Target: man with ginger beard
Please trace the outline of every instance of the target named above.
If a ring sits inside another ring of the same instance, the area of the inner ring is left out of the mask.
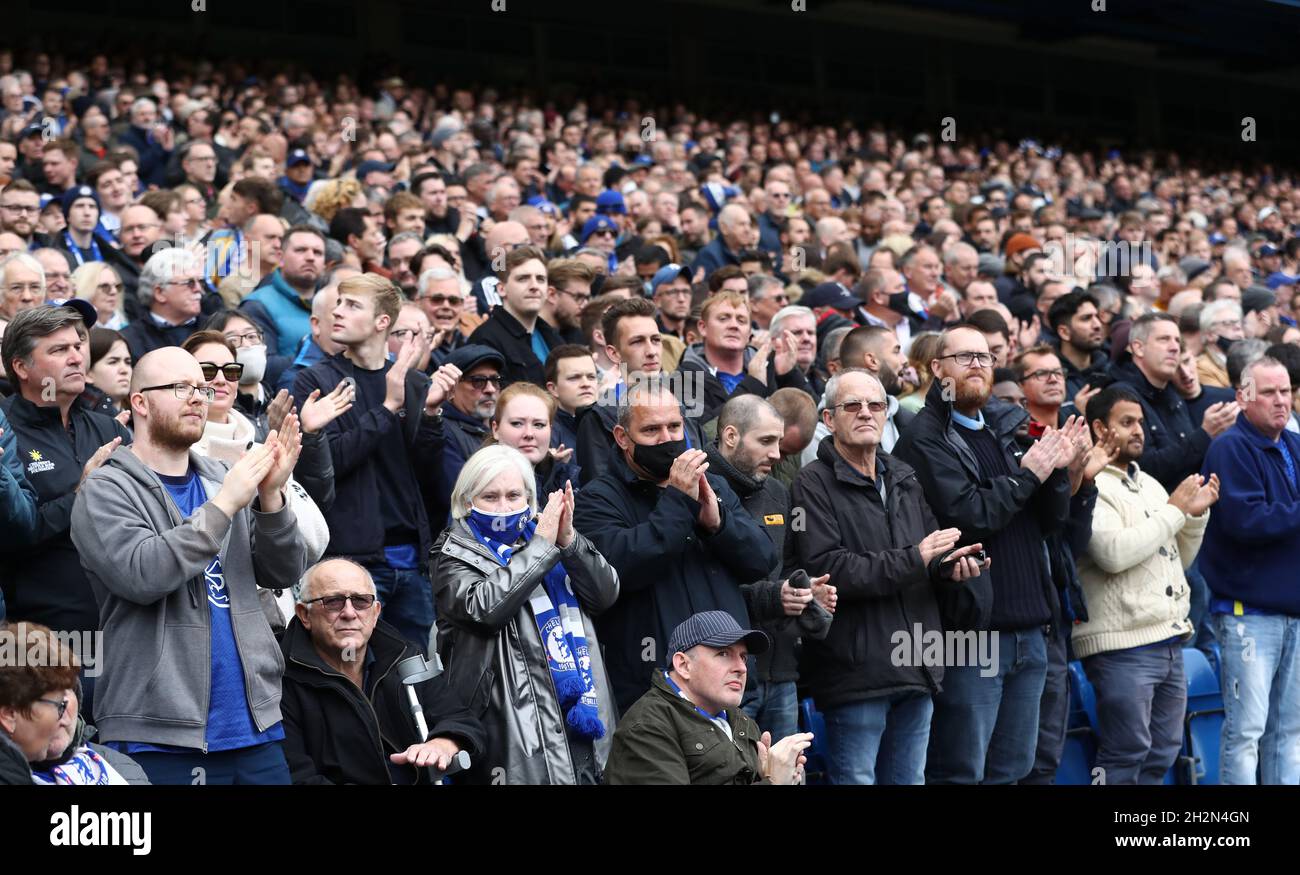
[[[82,485],[72,510],[72,535],[104,619],[103,665],[97,710],[100,738],[136,759],[154,784],[189,784],[200,767],[208,784],[288,784],[290,774],[280,745],[284,737],[279,704],[283,665],[275,638],[259,605],[258,588],[297,580],[306,567],[306,548],[284,489],[302,448],[297,416],[289,412],[281,426],[231,467],[190,450],[203,434],[213,391],[205,382],[197,361],[181,349],[170,347],[151,352],[136,364],[129,399],[136,428],[134,445],[117,449]]]
[[[1042,438],[1025,451],[1017,443],[1017,431],[1028,412],[991,399],[993,358],[983,334],[969,326],[944,331],[936,356],[929,364],[934,377],[925,405],[901,437],[893,453],[912,466],[940,526],[961,529],[961,545],[981,542],[992,561],[990,570],[940,605],[945,630],[989,630],[994,636],[998,663],[992,677],[978,664],[946,668],[943,691],[936,695],[926,770],[928,783],[1013,783],[1026,776],[1034,765],[1040,702],[1047,666],[1047,636],[1058,604],[1043,543],[1045,536],[1064,527],[1070,510],[1070,481],[1065,470],[1083,451],[1085,434],[1074,420],[1061,429],[1047,428]]]

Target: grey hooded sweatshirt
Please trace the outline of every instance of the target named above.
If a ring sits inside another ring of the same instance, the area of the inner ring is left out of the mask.
[[[73,507],[71,535],[100,608],[103,642],[95,704],[96,720],[101,741],[131,741],[204,749],[211,681],[210,618],[204,570],[217,554],[221,556],[237,650],[241,660],[249,709],[260,732],[279,722],[283,656],[260,606],[257,588],[288,588],[298,581],[306,568],[306,547],[289,503],[276,513],[261,513],[257,500],[230,519],[209,500],[185,520],[157,476],[128,447],[121,447],[83,483]],[[228,468],[223,462],[189,453],[190,467],[198,472],[209,498],[217,495]]]

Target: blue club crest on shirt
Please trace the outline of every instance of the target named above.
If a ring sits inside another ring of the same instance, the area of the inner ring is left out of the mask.
[[[213,559],[204,572],[205,581],[208,588],[208,600],[213,606],[224,609],[230,609],[229,598],[219,557]]]

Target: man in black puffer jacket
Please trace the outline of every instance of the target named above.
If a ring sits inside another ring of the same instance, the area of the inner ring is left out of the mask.
[[[711,472],[725,479],[740,500],[742,506],[771,539],[779,557],[767,579],[741,586],[752,621],[766,631],[774,646],[757,656],[741,707],[776,740],[798,732],[797,678],[799,637],[824,638],[829,630],[832,616],[822,602],[833,603],[834,590],[823,577],[812,581],[813,587],[793,588],[783,575],[781,564],[790,517],[789,496],[785,486],[769,474],[780,457],[779,443],[784,432],[783,419],[772,405],[754,394],[734,397],[723,406],[718,419],[718,440],[706,447]]]
[[[787,566],[802,566],[811,574],[829,574],[840,604],[825,641],[807,641],[800,669],[805,682],[826,720],[829,775],[834,784],[922,784],[933,705],[931,697],[944,677],[943,659],[914,659],[924,643],[943,631],[937,596],[941,590],[962,590],[981,570],[967,555],[981,548],[977,543],[953,552],[960,533],[955,529],[940,530],[912,468],[878,449],[888,407],[883,385],[865,370],[853,369],[837,374],[828,384],[823,418],[833,435],[819,445],[817,459],[798,473],[792,492],[793,512],[804,516],[787,541]],[[941,572],[945,558],[959,560]]]

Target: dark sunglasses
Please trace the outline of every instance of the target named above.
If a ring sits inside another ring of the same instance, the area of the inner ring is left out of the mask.
[[[234,362],[221,365],[211,362],[200,362],[200,367],[205,381],[212,381],[220,370],[227,382],[238,382],[243,373],[244,367],[243,363]]]
[[[461,378],[466,382],[470,383],[476,390],[482,390],[489,382],[499,388],[503,379],[498,375],[477,375],[473,376]]]
[[[331,596],[307,600],[304,604],[320,603],[326,612],[332,615],[342,612],[345,602],[350,601],[354,609],[359,612],[367,610],[376,602],[376,596],[369,594],[354,594],[350,595]]]

